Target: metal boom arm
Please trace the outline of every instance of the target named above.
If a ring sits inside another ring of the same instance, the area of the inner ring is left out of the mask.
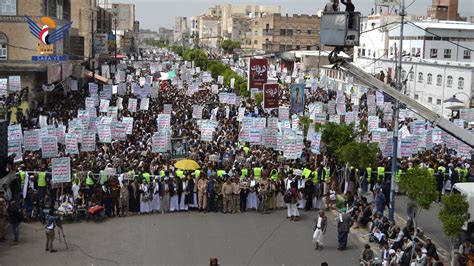
[[[383,92],[405,104],[411,109],[430,122],[435,126],[437,126],[445,131],[449,134],[471,147],[474,148],[474,135],[469,133],[468,131],[457,126],[421,104],[396,90],[352,64],[342,59],[339,59],[338,66],[342,68],[355,77],[364,82],[373,89]]]

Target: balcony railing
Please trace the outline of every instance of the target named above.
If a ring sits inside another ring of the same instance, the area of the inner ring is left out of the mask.
[[[263,29],[263,31],[262,35],[265,36],[272,36],[273,34],[273,29]]]

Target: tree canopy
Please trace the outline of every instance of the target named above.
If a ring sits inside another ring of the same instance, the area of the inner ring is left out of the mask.
[[[222,44],[221,43],[221,48],[227,53],[233,53],[234,49],[237,49],[241,47],[240,42],[236,41],[228,40],[224,40]]]
[[[443,230],[446,236],[453,238],[457,237],[460,233],[462,227],[469,219],[469,214],[468,210],[469,208],[469,204],[466,199],[465,195],[455,193],[451,193],[443,197],[442,203],[442,207],[439,213],[439,218],[443,225]]]
[[[325,143],[328,150],[331,154],[337,154],[338,150],[339,149],[348,144],[356,140],[357,134],[354,127],[354,124],[347,124],[343,123],[339,124],[333,123],[328,123],[322,127],[322,140]]]
[[[424,168],[410,168],[407,172],[403,173],[400,177],[399,185],[406,194],[409,199],[419,207],[426,210],[430,208],[432,202],[436,200],[437,194],[435,180],[428,170]]]
[[[340,162],[347,163],[352,166],[359,168],[366,168],[372,166],[376,160],[378,151],[379,151],[377,144],[373,143],[358,142],[353,141],[338,149],[337,153]]]

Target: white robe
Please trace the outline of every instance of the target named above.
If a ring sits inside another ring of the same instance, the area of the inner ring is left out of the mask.
[[[160,200],[159,189],[159,185],[157,184],[155,184],[153,191],[153,199],[151,205],[151,211],[160,211],[161,199]]]
[[[175,195],[170,198],[170,211],[179,211],[179,205],[178,196],[177,194],[173,194]]]
[[[145,197],[144,196],[148,191],[147,185],[143,184],[141,186],[141,190],[144,192],[141,194],[140,195],[140,213],[146,213],[150,212],[150,205],[149,201],[145,201]]]

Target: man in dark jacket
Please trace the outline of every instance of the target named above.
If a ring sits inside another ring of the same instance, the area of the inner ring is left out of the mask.
[[[336,217],[338,224],[337,223],[338,231],[338,241],[339,245],[338,250],[342,251],[346,249],[347,247],[348,234],[353,223],[350,214],[346,213],[346,209],[344,208],[343,208],[337,218]]]
[[[13,236],[14,234],[14,240],[12,244],[10,245],[14,245],[18,244],[19,240],[19,226],[20,224],[23,220],[23,216],[18,207],[15,201],[12,201],[9,206],[7,211],[9,216],[9,221],[12,226]]]

